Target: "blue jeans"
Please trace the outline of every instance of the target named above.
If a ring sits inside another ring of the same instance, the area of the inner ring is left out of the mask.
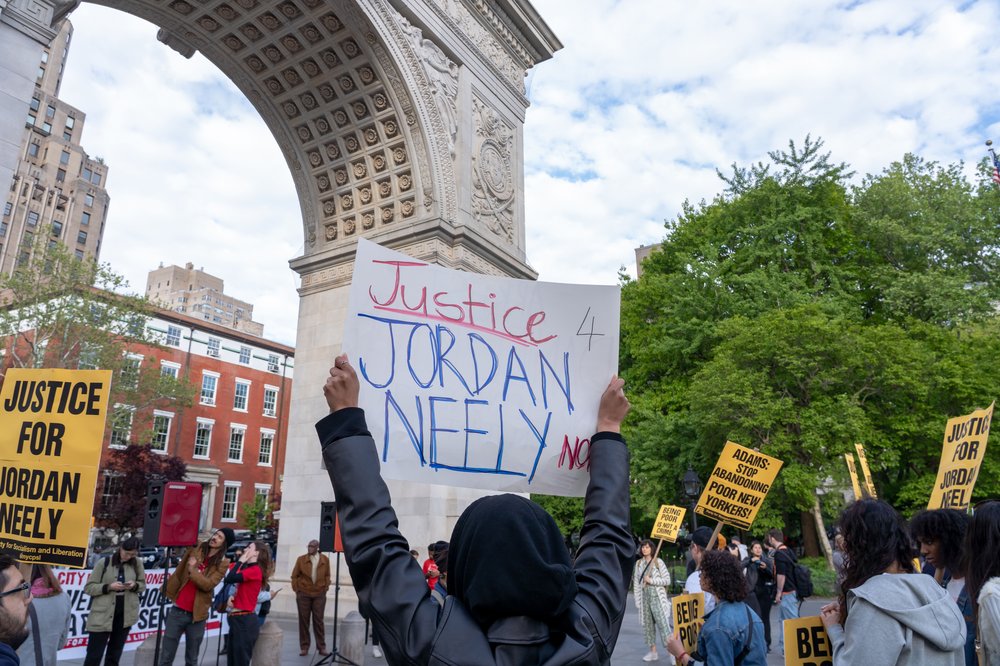
[[[784,620],[799,618],[799,605],[796,592],[792,592],[784,593],[781,598],[779,609],[779,615],[781,622],[778,634],[778,645],[780,653],[784,653],[784,645],[783,641],[784,635],[783,624]]]
[[[197,666],[200,647],[205,633],[206,621],[194,622],[192,614],[173,605],[168,612],[161,649],[159,666],[172,666],[182,633],[185,637],[186,642],[185,653],[185,666]]]

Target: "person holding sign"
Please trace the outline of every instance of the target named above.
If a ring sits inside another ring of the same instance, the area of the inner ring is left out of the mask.
[[[686,594],[695,594],[704,591],[705,607],[704,612],[706,616],[715,608],[716,601],[714,595],[705,589],[701,583],[701,573],[700,566],[704,555],[709,549],[708,545],[714,530],[705,526],[701,526],[692,533],[689,549],[691,556],[696,568],[686,579],[684,590]]]
[[[651,540],[643,539],[640,544],[640,558],[636,561],[633,573],[633,592],[645,641],[650,647],[649,652],[643,657],[643,661],[657,661],[658,657],[655,641],[655,628],[659,628],[663,642],[666,643],[671,633],[669,618],[670,608],[666,590],[671,581],[669,571],[658,555],[654,556],[654,547]]]
[[[622,390],[624,381],[614,376],[601,398],[597,412],[597,432],[590,440],[590,465],[579,551],[573,566],[556,523],[541,507],[525,498],[509,494],[484,497],[472,503],[460,517],[451,536],[448,564],[448,594],[443,609],[431,599],[420,567],[409,554],[409,546],[399,531],[389,492],[380,474],[377,448],[368,431],[364,411],[358,408],[359,380],[346,355],[338,356],[323,389],[331,413],[316,424],[326,465],[336,496],[345,554],[362,613],[372,619],[388,663],[515,664],[608,664],[621,627],[635,548],[629,520],[628,452],[619,428],[630,406]]]
[[[1000,551],[1000,501],[988,500],[976,506],[966,534],[965,550],[966,556],[965,562],[966,582],[971,598],[975,600],[975,617],[978,629],[977,642],[977,651],[980,666],[1000,666],[1000,559],[997,555]]]
[[[700,567],[702,588],[717,597],[717,604],[714,610],[707,614],[698,636],[698,650],[693,656],[685,651],[679,635],[675,633],[668,642],[667,648],[679,666],[695,665],[720,666],[739,663],[743,666],[767,666],[763,621],[744,601],[748,593],[748,586],[739,561],[727,552],[715,550],[702,553]]]
[[[833,645],[833,666],[861,664],[891,664],[964,666],[965,623],[957,606],[930,576],[914,575],[912,542],[901,517],[890,505],[881,500],[861,499],[845,509],[840,519],[846,558],[845,575],[838,600],[821,608],[821,618]]]
[[[118,666],[130,628],[138,619],[139,600],[146,587],[144,566],[137,556],[140,544],[138,537],[129,537],[123,541],[112,556],[101,559],[93,569],[84,589],[85,593],[92,597],[91,609],[87,619],[88,643],[84,666],[99,666],[102,662],[108,666]]]

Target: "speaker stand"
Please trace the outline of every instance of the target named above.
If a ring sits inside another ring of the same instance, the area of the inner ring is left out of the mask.
[[[169,570],[172,553],[170,547],[164,548],[164,581],[161,587],[161,592],[159,596],[159,607],[154,654],[154,666],[159,664],[162,633],[163,613],[163,600],[165,595],[163,591],[166,585],[166,581],[169,576]]]
[[[338,628],[339,594],[341,585],[339,581],[341,553],[337,551],[336,555],[335,582],[334,613],[334,619],[332,637],[332,649],[329,654],[325,656],[313,666],[323,666],[329,664],[345,664],[351,666],[360,666],[356,663],[339,653],[337,636]]]

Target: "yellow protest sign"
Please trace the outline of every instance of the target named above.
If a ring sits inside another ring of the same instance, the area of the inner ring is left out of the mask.
[[[696,507],[695,512],[741,529],[749,529],[755,518],[783,463],[779,460],[732,442],[727,442],[708,481]]]
[[[950,508],[962,510],[966,510],[971,502],[974,487],[986,450],[994,404],[985,409],[977,410],[968,415],[947,420],[941,460],[937,476],[928,505],[928,509]]]
[[[832,664],[833,652],[833,646],[825,629],[818,615],[794,619],[784,620],[783,625],[783,631],[785,650],[785,666],[820,666],[824,664]]]
[[[84,567],[106,418],[112,372],[106,370],[11,369],[6,372],[0,396],[0,550],[11,553],[23,562]]]
[[[851,479],[853,492],[856,501],[862,498],[862,494],[854,459],[852,453],[845,453],[844,455],[845,459]]]
[[[863,445],[860,443],[856,443],[855,445],[865,482],[865,485],[869,496],[873,498],[877,498],[877,495],[872,477],[871,475]]]
[[[699,593],[680,595],[675,596],[671,599],[673,619],[673,625],[686,652],[691,653],[696,652],[698,635],[704,622],[704,593]]]
[[[682,524],[686,510],[686,508],[669,505],[662,505],[660,509],[651,533],[651,538],[665,540],[672,543],[676,541],[679,529]]]

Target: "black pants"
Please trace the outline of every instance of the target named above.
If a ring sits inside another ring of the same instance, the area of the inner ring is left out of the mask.
[[[773,587],[755,591],[755,595],[760,606],[760,616],[763,621],[766,646],[769,650],[771,646],[771,627],[770,616],[774,598]]]
[[[115,625],[111,632],[89,632],[88,643],[84,666],[100,666],[103,657],[105,666],[118,666],[130,627]]]
[[[238,615],[230,614],[228,620],[230,631],[230,639],[227,654],[227,666],[250,666],[253,650],[260,631],[258,616],[254,612]]]

